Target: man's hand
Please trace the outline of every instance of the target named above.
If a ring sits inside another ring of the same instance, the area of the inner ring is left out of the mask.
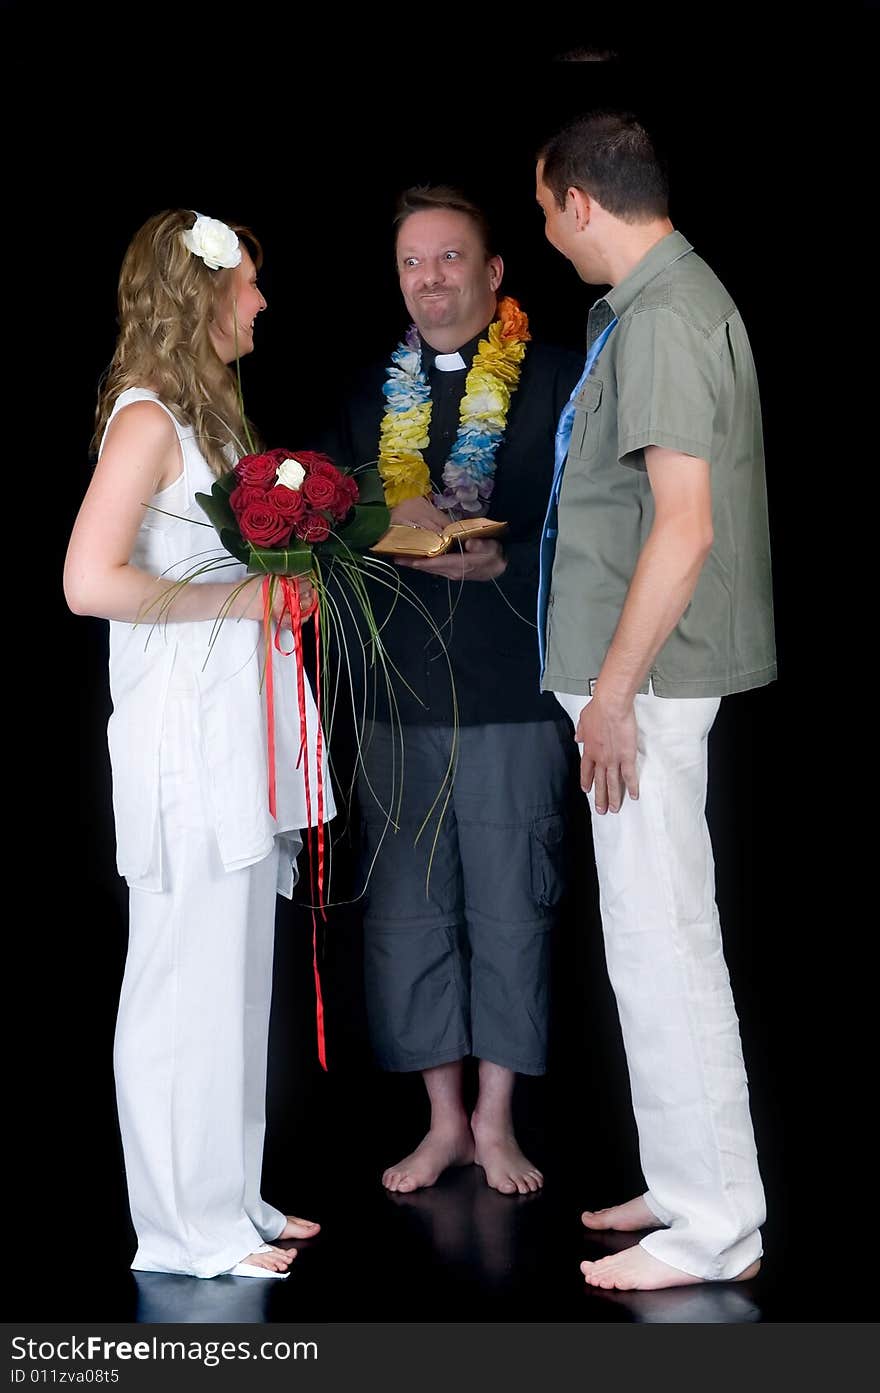
[[[618,709],[604,704],[598,693],[582,710],[576,729],[576,739],[584,744],[581,762],[581,785],[585,793],[593,786],[596,813],[619,812],[626,790],[635,801],[639,795],[636,761],[638,734],[633,703]]]
[[[447,553],[430,559],[395,558],[396,564],[452,580],[488,581],[497,578],[505,571],[507,564],[500,542],[495,539],[472,538],[465,541],[463,550],[456,545]]]
[[[710,462],[705,459],[653,445],[645,447],[645,462],[654,499],[654,519],[631,580],[619,622],[599,674],[592,702],[581,711],[576,738],[584,743],[580,779],[585,792],[593,786],[596,813],[619,812],[626,790],[634,800],[638,795],[636,764],[638,734],[633,701],[651,668],[652,663],[692,599],[704,563],[711,549],[713,540]]]
[[[420,527],[438,534],[442,532],[450,520],[449,516],[436,508],[427,496],[407,499],[393,508],[390,513],[391,523],[408,524]]]

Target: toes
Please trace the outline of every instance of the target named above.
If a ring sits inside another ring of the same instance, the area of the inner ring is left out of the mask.
[[[504,1177],[494,1186],[498,1191],[505,1194],[512,1194],[517,1191],[517,1187],[514,1181],[509,1177]]]
[[[290,1264],[290,1259],[283,1260],[287,1255],[271,1253],[273,1254],[255,1254],[246,1260],[249,1264],[263,1268],[270,1271],[284,1271]]]
[[[285,1238],[300,1238],[304,1239],[314,1237],[320,1230],[320,1224],[297,1220],[289,1223],[285,1232]]]
[[[414,1177],[405,1174],[396,1187],[397,1191],[401,1193],[407,1193],[411,1192],[417,1188],[417,1183]]]

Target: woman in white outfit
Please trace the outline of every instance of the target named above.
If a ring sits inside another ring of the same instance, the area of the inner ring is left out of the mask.
[[[271,1247],[272,1241],[314,1236],[320,1225],[285,1215],[262,1200],[260,1190],[276,891],[291,896],[306,815],[297,708],[295,659],[274,651],[277,797],[275,818],[268,810],[265,708],[260,681],[262,596],[257,578],[240,589],[244,566],[202,573],[174,592],[174,581],[209,559],[226,557],[195,498],[240,457],[245,433],[231,363],[253,349],[254,321],[267,304],[256,282],[261,250],[249,231],[179,210],[156,215],[137,232],[125,256],[119,283],[119,338],[97,411],[98,463],[74,528],[65,568],[65,595],[73,611],[110,620],[110,679],[113,708],[109,729],[118,866],[130,887],[129,944],[115,1042],[117,1095],[131,1209],[138,1240],[134,1269],[195,1275],[285,1276],[296,1250]],[[316,710],[307,687],[311,785],[315,789]],[[328,788],[327,817],[335,812]]]

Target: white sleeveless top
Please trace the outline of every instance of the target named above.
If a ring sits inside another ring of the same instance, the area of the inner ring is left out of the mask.
[[[135,625],[110,620],[110,682],[113,710],[108,727],[119,872],[133,888],[155,891],[164,890],[161,823],[160,758],[167,703],[181,697],[194,704],[213,825],[223,866],[229,871],[254,863],[271,852],[274,836],[308,825],[303,766],[297,767],[300,739],[295,658],[272,650],[275,708],[277,820],[269,814],[265,690],[260,691],[260,671],[265,647],[259,623],[224,619],[209,654],[214,621],[158,622],[151,616]],[[245,567],[227,555],[194,496],[196,492],[209,493],[215,477],[197,445],[193,428],[183,427],[152,391],[132,387],[118,396],[107,426],[121,409],[136,401],[155,401],[174,423],[183,459],[183,474],[149,500],[130,560],[135,566],[157,576],[179,578],[198,565],[215,558],[227,558],[229,567],[194,577],[189,583],[236,580],[247,575]],[[307,678],[306,695],[312,823],[317,822],[316,740],[318,714]],[[282,856],[278,889],[289,896],[294,882],[290,859]],[[325,820],[336,814],[324,756]]]

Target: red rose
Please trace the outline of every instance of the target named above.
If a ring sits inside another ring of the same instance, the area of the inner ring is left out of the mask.
[[[333,479],[334,481],[338,481],[342,476],[340,470],[328,459],[319,457],[311,466],[310,473]]]
[[[282,484],[277,484],[270,491],[268,496],[278,513],[284,517],[292,520],[301,515],[305,508],[305,500],[301,491],[292,489]]]
[[[306,499],[315,508],[322,509],[331,507],[337,495],[337,485],[336,480],[323,473],[309,472],[301,487]]]
[[[265,499],[265,493],[263,489],[247,483],[242,483],[237,486],[229,496],[230,505],[237,518],[250,503],[261,502]]]
[[[292,529],[291,519],[282,515],[272,504],[268,496],[263,499],[249,503],[238,519],[239,527],[242,537],[253,545],[264,547],[283,546],[289,541]]]
[[[259,488],[266,489],[274,484],[280,461],[276,457],[276,451],[262,454],[244,456],[235,467],[234,472],[241,483],[252,485]]]
[[[322,514],[314,512],[308,512],[294,524],[294,531],[300,539],[309,543],[317,543],[325,541],[329,535],[330,528],[328,520]]]
[[[334,476],[340,473],[330,457],[322,453],[306,451],[298,453],[296,457],[307,471]]]
[[[354,478],[350,475],[340,475],[337,487],[337,505],[341,510],[338,516],[344,517],[351,507],[357,503],[359,496],[358,486]]]

